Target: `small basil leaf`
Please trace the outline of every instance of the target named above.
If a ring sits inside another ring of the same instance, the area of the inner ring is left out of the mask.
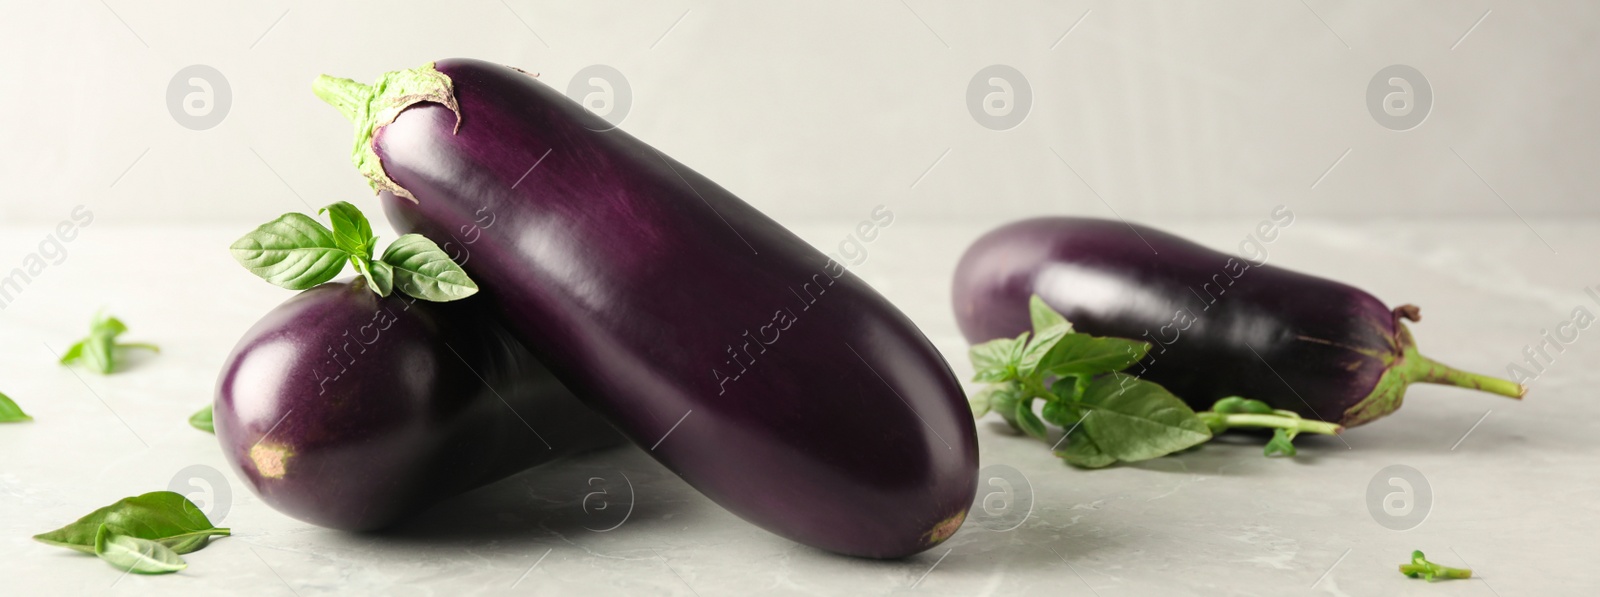
[[[25,413],[12,399],[3,393],[0,393],[0,423],[30,421],[34,419]]]
[[[1058,325],[1035,331],[1032,338],[1021,352],[1016,367],[1018,377],[1031,377],[1040,366],[1042,361],[1050,354],[1069,332],[1070,327]]]
[[[336,245],[351,255],[361,257],[366,260],[371,260],[376,242],[369,222],[362,212],[352,204],[341,201],[322,208],[319,212],[327,214],[332,225],[331,235]]]
[[[94,545],[94,553],[103,560],[123,571],[144,574],[158,574],[175,572],[188,567],[183,559],[172,549],[157,542],[118,533],[103,523],[98,527]]]
[[[1054,310],[1045,303],[1042,298],[1035,294],[1030,298],[1029,307],[1033,329],[1037,335],[1044,330],[1060,326],[1065,329],[1064,333],[1072,333],[1073,329],[1070,323],[1058,312]]]
[[[1018,362],[1019,347],[1025,343],[1029,333],[1025,331],[1015,339],[1000,338],[972,346],[969,350],[969,357],[973,364],[975,372],[973,381],[988,383],[1005,381],[1016,377],[1016,366]]]
[[[1044,360],[1041,369],[1052,375],[1062,376],[1075,374],[1092,375],[1122,370],[1144,358],[1149,349],[1149,344],[1140,341],[1108,337],[1095,337],[1084,334],[1068,334],[1058,341],[1053,350]]]
[[[1105,453],[1084,431],[1080,429],[1068,434],[1066,446],[1054,452],[1056,456],[1074,466],[1085,468],[1102,468],[1115,463],[1117,459]]]
[[[91,334],[105,334],[114,337],[126,332],[128,329],[124,322],[113,316],[103,314],[97,314],[91,323]]]
[[[331,280],[343,270],[348,253],[334,240],[332,232],[308,216],[297,213],[287,213],[247,234],[231,245],[230,250],[236,260],[256,275],[273,284],[292,290],[304,290]]]
[[[84,341],[83,357],[91,369],[102,374],[109,374],[113,371],[115,364],[114,352],[115,346],[115,338],[112,334],[94,333]]]
[[[975,419],[981,418],[991,411],[992,405],[991,398],[997,389],[995,386],[987,386],[970,397],[968,401],[971,410]]]
[[[1071,429],[1081,418],[1080,411],[1065,400],[1047,400],[1041,410],[1040,416],[1046,421],[1065,429]]]
[[[1276,428],[1273,433],[1273,437],[1267,443],[1264,450],[1264,455],[1268,457],[1281,456],[1292,457],[1296,455],[1297,451],[1292,442],[1294,435],[1287,430],[1280,428]]]
[[[158,542],[181,554],[197,550],[205,546],[209,537],[215,535],[230,535],[230,529],[215,527],[198,507],[182,495],[169,491],[158,491],[124,499],[95,511],[64,527],[34,536],[40,542],[89,553],[94,552],[96,534],[101,525],[109,525],[122,534]]]
[[[1034,412],[1032,406],[1035,401],[1032,397],[1017,401],[1015,418],[1020,429],[1029,435],[1041,440],[1048,441],[1048,431],[1044,424]]]
[[[1091,383],[1080,403],[1090,410],[1082,425],[1084,431],[1104,453],[1122,461],[1146,460],[1179,451],[1204,442],[1212,438],[1208,426],[1183,402],[1160,385],[1123,374],[1113,374],[1097,378]]]
[[[1212,407],[1212,411],[1225,414],[1274,414],[1275,410],[1269,405],[1260,401],[1234,396],[1217,400]]]
[[[394,267],[384,261],[373,261],[368,263],[369,267],[363,274],[370,286],[381,296],[387,297],[392,293],[394,282]]]
[[[213,405],[208,405],[203,408],[192,415],[188,420],[189,424],[195,428],[210,433],[215,433],[213,419]]]
[[[68,364],[81,358],[84,349],[85,341],[81,340],[69,347],[67,351],[60,358],[60,364]]]
[[[1022,393],[1015,383],[1006,383],[997,387],[997,388],[990,398],[993,410],[999,414],[1013,429],[1022,430],[1016,418],[1017,408],[1022,399]]]
[[[432,241],[418,234],[406,234],[397,239],[386,248],[382,261],[394,267],[394,285],[407,295],[420,299],[438,302],[453,301],[473,295],[478,291],[478,287],[456,263]]]

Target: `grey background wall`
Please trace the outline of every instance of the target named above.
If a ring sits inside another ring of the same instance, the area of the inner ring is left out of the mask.
[[[859,2],[566,2],[475,0],[459,2],[142,2],[130,0],[8,0],[0,5],[0,115],[0,223],[54,223],[81,202],[106,222],[261,221],[284,212],[346,199],[374,209],[370,192],[348,162],[351,128],[308,89],[319,72],[370,80],[381,72],[458,55],[522,66],[564,91],[586,66],[609,65],[612,75],[579,77],[577,97],[611,98],[622,127],[704,173],[782,221],[862,217],[879,202],[912,219],[1000,220],[1044,212],[1151,218],[1260,216],[1282,202],[1301,214],[1570,217],[1600,214],[1600,64],[1600,2],[1241,2],[965,2],[878,0]],[[184,112],[180,99],[202,100],[210,84],[211,103]],[[1396,79],[1378,74],[1392,65],[1409,66]],[[177,76],[192,64],[215,71]],[[979,76],[991,64],[1013,70]]]

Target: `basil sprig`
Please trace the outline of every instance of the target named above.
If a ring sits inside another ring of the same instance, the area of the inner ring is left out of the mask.
[[[232,244],[230,250],[236,260],[253,273],[270,283],[292,290],[307,289],[334,279],[349,263],[366,282],[370,289],[382,296],[388,296],[396,289],[415,298],[438,302],[458,300],[475,294],[479,288],[456,263],[432,241],[421,235],[407,234],[393,241],[380,257],[375,258],[377,243],[369,222],[359,209],[347,202],[337,202],[318,211],[329,216],[331,230],[305,214],[288,213],[259,227]]]
[[[1158,384],[1119,372],[1145,358],[1150,346],[1145,342],[1077,333],[1062,315],[1034,295],[1029,301],[1033,331],[972,346],[969,354],[976,371],[973,381],[989,383],[969,400],[976,418],[995,410],[1014,428],[1045,442],[1053,441],[1046,422],[1067,430],[1065,436],[1054,441],[1056,455],[1071,465],[1087,468],[1151,459],[1194,447],[1233,427],[1274,427],[1276,435],[1266,448],[1267,455],[1294,455],[1291,439],[1298,433],[1338,433],[1339,425],[1302,419],[1292,411],[1276,411],[1262,402],[1235,397],[1218,401],[1219,408],[1199,413]]]
[[[1467,579],[1472,577],[1472,570],[1464,568],[1457,568],[1441,565],[1427,560],[1423,552],[1419,550],[1413,550],[1411,562],[1399,565],[1399,572],[1410,578],[1421,578],[1429,582],[1441,579]]]
[[[186,566],[179,554],[191,553],[205,547],[211,537],[231,535],[229,528],[216,528],[198,507],[183,495],[169,491],[158,491],[123,499],[97,510],[62,528],[33,536],[40,542],[96,555],[113,565],[132,572],[147,573],[175,572]]]
[[[32,421],[34,419],[25,413],[16,402],[3,393],[0,393],[0,423]]]
[[[118,351],[124,349],[144,349],[159,353],[159,346],[147,343],[120,343],[116,338],[129,329],[119,318],[102,313],[98,313],[91,322],[89,336],[71,345],[59,360],[64,365],[79,361],[83,362],[91,369],[103,375],[108,375],[115,371]]]

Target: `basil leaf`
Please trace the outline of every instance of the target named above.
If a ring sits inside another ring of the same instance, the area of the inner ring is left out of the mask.
[[[256,275],[275,285],[293,290],[303,290],[331,280],[342,271],[348,253],[334,240],[332,232],[310,217],[297,213],[287,213],[247,234],[231,245],[230,250],[237,261]]]
[[[1030,398],[1019,400],[1016,406],[1015,417],[1018,427],[1027,434],[1041,440],[1048,441],[1048,431],[1044,424],[1034,412],[1032,406],[1036,399]]]
[[[1080,401],[1092,380],[1091,376],[1077,375],[1069,375],[1057,379],[1050,387],[1051,393],[1062,401],[1073,403]]]
[[[114,370],[115,360],[113,352],[115,347],[114,335],[103,333],[94,333],[84,341],[83,357],[90,368],[102,374],[109,374]]]
[[[1281,456],[1292,457],[1296,455],[1297,451],[1292,442],[1294,435],[1288,430],[1280,428],[1276,428],[1273,433],[1273,437],[1269,440],[1264,449],[1264,455],[1268,457]]]
[[[159,543],[180,554],[195,551],[205,546],[209,537],[215,535],[230,535],[230,529],[215,527],[198,507],[182,495],[169,491],[159,491],[122,499],[113,504],[96,510],[74,522],[56,530],[33,536],[37,541],[93,554],[99,526],[109,525],[122,534]]]
[[[1211,410],[1218,413],[1227,414],[1274,414],[1275,410],[1269,405],[1264,402],[1235,396],[1218,399],[1213,405]]]
[[[158,574],[175,572],[188,567],[185,561],[172,549],[157,542],[118,533],[103,523],[98,528],[94,543],[93,553],[113,566],[124,571],[143,574]]]
[[[990,398],[993,410],[999,414],[1012,428],[1020,431],[1021,429],[1016,417],[1017,408],[1022,399],[1022,393],[1015,383],[1007,383],[997,386]]]
[[[1040,330],[1036,330],[1033,337],[1022,351],[1016,365],[1016,369],[1018,377],[1027,377],[1033,375],[1043,361],[1068,334],[1070,327],[1057,325]]]
[[[25,413],[12,399],[3,393],[0,393],[0,423],[30,421],[34,419]]]
[[[1204,442],[1212,438],[1209,428],[1185,403],[1157,384],[1126,375],[1114,373],[1093,380],[1080,403],[1091,412],[1082,423],[1083,430],[1105,454],[1123,461],[1146,460],[1182,450]]]
[[[100,313],[95,316],[91,323],[91,334],[102,334],[114,337],[126,332],[128,329],[124,322],[115,317]]]
[[[203,408],[192,415],[188,420],[189,424],[195,428],[210,433],[215,433],[213,419],[213,405],[208,405]]]
[[[352,204],[341,201],[322,208],[319,212],[327,214],[332,225],[331,235],[336,246],[353,256],[357,256],[370,261],[374,252],[376,241],[369,222],[362,212]]]
[[[1102,468],[1115,463],[1117,459],[1105,453],[1083,430],[1079,429],[1069,434],[1064,448],[1055,451],[1054,454],[1071,465],[1084,468]]]
[[[438,302],[446,302],[468,297],[477,292],[479,288],[456,263],[432,241],[418,234],[406,234],[397,239],[387,247],[381,261],[393,266],[395,284],[403,293],[416,298]]]
[[[1049,307],[1036,293],[1030,297],[1029,308],[1033,329],[1037,335],[1044,330],[1059,326],[1065,329],[1065,333],[1072,333],[1073,329],[1070,323],[1058,312]]]
[[[981,418],[991,411],[992,406],[991,397],[997,391],[997,387],[993,386],[987,386],[971,396],[968,401],[971,410],[975,419]]]
[[[384,261],[374,261],[369,263],[369,269],[363,273],[369,285],[381,296],[388,296],[392,293],[394,282],[394,267]]]
[[[979,382],[998,382],[1014,379],[1017,375],[1016,365],[1020,360],[1029,332],[1024,332],[1014,339],[1002,338],[972,346],[968,351],[976,373],[972,381]]]
[[[1063,337],[1041,363],[1040,369],[1052,375],[1061,376],[1077,374],[1090,376],[1124,369],[1143,359],[1150,348],[1148,344],[1140,341],[1109,337],[1095,337],[1085,334],[1070,334]]]
[[[1063,400],[1047,400],[1041,410],[1040,416],[1046,421],[1065,429],[1071,429],[1081,418],[1078,409],[1072,406],[1070,402]]]
[[[129,329],[120,319],[102,313],[95,316],[90,325],[90,336],[75,343],[61,356],[60,363],[65,365],[82,360],[93,370],[102,374],[111,374],[116,368],[116,350],[127,348],[140,348],[159,352],[159,348],[153,344],[143,343],[119,343],[115,339]]]
[[[67,351],[60,358],[59,363],[64,365],[73,362],[81,357],[84,349],[85,341],[81,340],[69,347]]]

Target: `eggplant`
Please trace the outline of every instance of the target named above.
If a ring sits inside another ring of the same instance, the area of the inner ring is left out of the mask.
[[[651,455],[701,492],[747,521],[795,541],[846,555],[891,559],[918,553],[948,538],[963,521],[976,489],[977,437],[961,386],[941,355],[908,318],[856,276],[731,193],[590,112],[521,70],[474,60],[450,60],[384,75],[375,86],[323,76],[314,89],[356,124],[355,163],[380,193],[384,210],[397,231],[421,233],[452,252],[491,298],[501,318],[575,392]]]
[[[1029,297],[1036,294],[1083,333],[1145,340],[1152,347],[1146,358],[1127,372],[1164,386],[1196,410],[1208,409],[1217,400],[1231,395],[1252,398],[1307,417],[1351,427],[1385,416],[1400,407],[1407,387],[1416,382],[1456,385],[1520,399],[1527,389],[1516,382],[1457,370],[1422,356],[1404,321],[1419,321],[1421,310],[1410,304],[1391,309],[1372,295],[1353,286],[1268,265],[1260,241],[1244,244],[1244,256],[1231,256],[1146,226],[1092,218],[1044,217],[1007,224],[982,236],[963,254],[955,273],[953,302],[960,329],[971,343],[1015,335],[1030,328]],[[1277,227],[1292,222],[1293,214],[1280,209],[1259,233],[1275,239]]]
[[[480,297],[449,303],[429,303],[395,293],[382,298],[359,281],[326,283],[301,292],[267,314],[244,334],[221,370],[213,406],[214,428],[226,459],[255,494],[278,511],[318,526],[355,531],[378,529],[395,524],[437,502],[566,455],[616,444],[622,439],[603,419],[579,402],[525,347],[484,313]]]

